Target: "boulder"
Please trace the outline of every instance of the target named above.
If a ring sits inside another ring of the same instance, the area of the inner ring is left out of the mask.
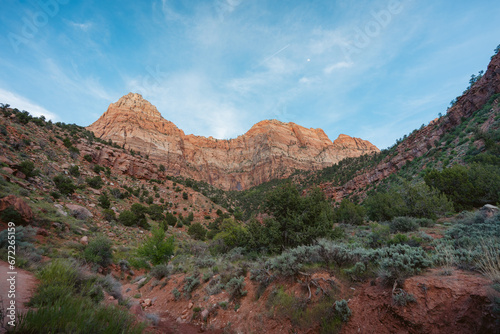
[[[66,204],[66,207],[70,210],[70,214],[74,217],[80,220],[85,220],[89,218],[93,217],[93,214],[86,208],[82,206],[74,204]]]
[[[80,240],[80,243],[84,245],[88,245],[88,238],[87,236],[83,236]]]
[[[8,195],[0,200],[0,213],[10,207],[17,211],[21,216],[22,220],[26,223],[28,223],[32,220],[33,216],[32,210],[29,206],[23,199],[19,198],[14,195]]]
[[[495,206],[490,204],[485,204],[480,210],[480,211],[484,216],[488,218],[491,217],[500,211],[500,209],[499,208]]]

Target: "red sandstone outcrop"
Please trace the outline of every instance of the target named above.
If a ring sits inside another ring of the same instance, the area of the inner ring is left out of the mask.
[[[368,282],[359,288],[359,292],[348,302],[352,312],[350,320],[341,330],[342,334],[373,333],[381,334],[390,333],[424,333],[428,334],[449,333],[498,333],[495,316],[492,312],[491,298],[499,295],[490,287],[491,281],[471,273],[456,270],[451,276],[440,275],[439,269],[434,269],[425,275],[412,277],[406,280],[403,287],[406,292],[414,296],[415,301],[403,306],[399,306],[394,303],[390,288],[384,288],[379,284],[372,286]]]
[[[20,215],[23,220],[27,223],[31,222],[33,215],[32,211],[28,204],[24,200],[13,195],[8,195],[0,200],[0,213],[10,207],[17,211]]]
[[[248,188],[273,179],[287,177],[295,170],[315,170],[329,166],[347,157],[354,157],[379,151],[376,147],[367,141],[341,134],[333,143],[321,129],[308,129],[293,123],[285,123],[275,120],[265,120],[254,125],[248,132],[234,139],[224,140],[185,134],[171,122],[164,119],[155,107],[138,94],[129,93],[110,105],[107,111],[94,123],[87,128],[98,137],[147,155],[154,162],[165,166],[167,173],[205,181],[223,189],[239,190]],[[131,175],[136,175],[133,170],[135,162],[121,161],[118,155],[112,158],[114,166]],[[99,162],[103,157],[109,164],[111,151],[102,151],[94,157]],[[141,169],[143,173],[152,174],[158,171]]]

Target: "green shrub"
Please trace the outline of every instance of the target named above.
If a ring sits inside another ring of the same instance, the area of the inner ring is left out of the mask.
[[[103,267],[107,267],[108,265],[112,263],[112,248],[111,250],[112,243],[109,239],[103,236],[98,236],[90,241],[84,251],[84,258],[88,261],[99,265]]]
[[[237,277],[233,277],[225,286],[226,291],[228,292],[232,300],[233,299],[237,299],[246,295],[248,293],[244,289],[245,286],[244,277],[242,276],[238,278]]]
[[[99,196],[98,201],[99,206],[100,206],[104,209],[109,209],[109,208],[111,204],[110,200],[106,192],[104,192]]]
[[[74,165],[70,167],[69,170],[70,175],[71,175],[75,177],[79,177],[80,175],[79,166],[75,165]]]
[[[35,164],[30,160],[24,160],[26,161],[22,161],[19,166],[19,170],[27,177],[33,177],[38,175],[39,173],[40,172],[36,169],[35,168]]]
[[[173,236],[167,239],[165,235],[165,231],[160,228],[156,228],[152,230],[152,236],[146,239],[142,246],[138,250],[138,255],[144,257],[148,259],[155,265],[157,265],[166,262],[173,253],[174,249],[174,238]]]
[[[106,221],[114,221],[116,220],[116,216],[115,212],[111,209],[104,209],[103,212],[103,216]]]
[[[165,264],[159,264],[152,268],[151,273],[150,271],[151,276],[152,276],[157,279],[160,280],[165,277],[168,277],[170,273],[170,271],[167,265]]]
[[[409,217],[397,217],[392,219],[392,220],[389,224],[390,229],[392,233],[399,232],[401,232],[405,233],[418,230],[420,226],[416,220],[415,218]]]
[[[14,222],[17,226],[25,223],[24,219],[23,219],[21,214],[14,208],[14,207],[10,206],[0,212],[0,219],[4,222],[6,223],[10,222]]]
[[[61,194],[66,195],[72,194],[76,189],[77,188],[73,183],[73,182],[70,178],[65,176],[61,174],[59,174],[53,178],[53,180],[57,188]]]
[[[184,280],[185,284],[183,288],[184,291],[189,294],[198,286],[201,284],[201,283],[198,276],[193,276],[195,275],[187,277]]]
[[[334,221],[338,223],[344,224],[359,225],[363,224],[364,220],[365,213],[365,209],[361,206],[355,204],[346,199],[344,199],[334,213]]]
[[[188,231],[187,231],[190,236],[197,240],[204,240],[206,235],[207,231],[203,226],[203,225],[197,222],[188,227]]]
[[[90,163],[91,161],[92,163],[92,159],[91,155],[87,154],[85,156],[84,154],[84,158],[83,156],[84,160],[85,160]]]
[[[380,257],[379,261],[379,275],[386,284],[391,284],[396,280],[401,281],[406,278],[420,273],[424,269],[430,267],[432,263],[422,248],[411,247],[407,245],[400,244],[393,246],[384,248],[377,250],[378,256]]]
[[[126,211],[121,212],[118,219],[120,223],[126,226],[132,226],[137,223],[137,218],[135,214],[132,212],[128,210],[124,210]]]
[[[172,290],[172,294],[173,294],[176,301],[180,299],[181,295],[181,293],[177,290],[179,289],[175,288]]]
[[[101,189],[104,183],[99,175],[98,175],[91,178],[86,178],[86,181],[89,186],[95,189]]]
[[[349,319],[352,313],[350,309],[346,300],[342,300],[340,301],[336,301],[335,304],[335,309],[338,314],[342,320],[343,322],[347,322]]]
[[[401,292],[395,294],[394,293],[392,297],[393,301],[394,304],[400,306],[405,306],[410,303],[415,302],[416,302],[414,295],[406,293],[405,291],[401,291]]]

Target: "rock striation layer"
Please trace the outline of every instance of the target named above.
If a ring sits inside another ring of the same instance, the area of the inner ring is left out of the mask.
[[[333,143],[321,129],[308,129],[293,123],[285,123],[275,120],[265,120],[256,124],[244,134],[234,139],[222,140],[186,134],[171,122],[163,118],[156,108],[139,94],[129,93],[110,105],[107,111],[94,123],[87,128],[99,138],[112,141],[123,147],[149,156],[150,160],[165,167],[167,173],[204,181],[226,190],[242,190],[276,178],[287,177],[296,170],[315,170],[330,166],[345,158],[374,153],[380,151],[368,141],[341,134]],[[121,160],[120,170],[130,170]]]

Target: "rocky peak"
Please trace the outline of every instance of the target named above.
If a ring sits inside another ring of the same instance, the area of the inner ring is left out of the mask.
[[[110,104],[107,112],[114,113],[136,113],[141,116],[143,115],[148,118],[153,119],[157,119],[162,118],[160,113],[155,106],[148,101],[143,98],[141,94],[135,93],[130,93],[123,96],[115,103]]]
[[[114,142],[127,148],[148,155],[152,162],[166,166],[167,173],[206,181],[221,188],[235,190],[245,189],[276,178],[288,177],[296,169],[305,170],[320,169],[331,165],[347,157],[353,157],[379,151],[371,143],[344,135],[341,141],[337,140],[333,143],[321,129],[306,128],[291,122],[286,123],[275,120],[265,120],[256,124],[246,133],[234,139],[228,140],[219,140],[191,135],[186,135],[171,122],[164,119],[155,107],[139,94],[129,93],[110,105],[107,111],[94,123],[87,128],[97,136],[106,140],[110,139]],[[125,167],[121,162],[121,169],[129,172],[135,169]],[[113,164],[110,160],[105,164]]]

